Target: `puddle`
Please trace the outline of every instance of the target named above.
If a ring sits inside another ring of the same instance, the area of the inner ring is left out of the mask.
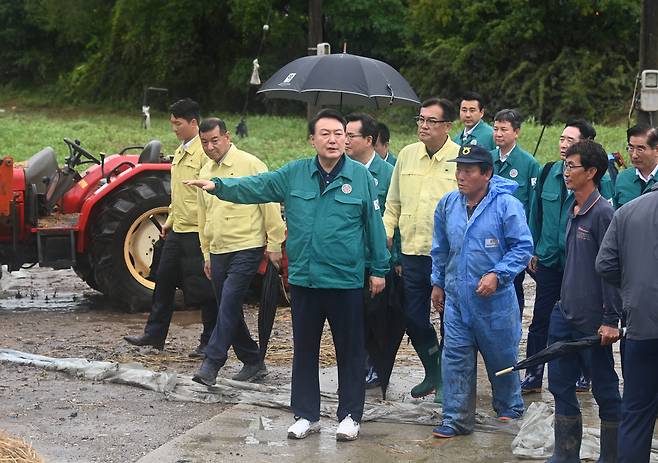
[[[116,311],[107,297],[87,286],[71,269],[59,270],[40,268],[25,269],[9,273],[3,266],[0,281],[0,311],[18,311],[22,312],[35,311],[80,312],[95,310],[103,310]]]

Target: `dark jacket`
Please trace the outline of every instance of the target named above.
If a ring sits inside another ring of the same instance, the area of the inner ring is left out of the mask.
[[[596,269],[605,280],[616,286],[621,287],[623,306],[627,319],[627,338],[634,340],[658,339],[658,279],[655,272],[658,267],[658,184],[651,191],[624,205],[616,212],[603,241],[596,260]]]
[[[560,307],[566,319],[580,331],[594,335],[601,325],[617,326],[621,309],[621,300],[618,289],[603,281],[595,269],[596,257],[602,241],[614,214],[614,209],[595,189],[579,210],[578,214],[574,216],[574,205],[569,208],[566,232],[565,255],[565,265],[561,290]]]

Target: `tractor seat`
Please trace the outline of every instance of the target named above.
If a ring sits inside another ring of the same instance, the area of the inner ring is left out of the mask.
[[[157,140],[152,140],[145,145],[144,148],[139,156],[138,163],[160,163],[161,159],[161,143]]]

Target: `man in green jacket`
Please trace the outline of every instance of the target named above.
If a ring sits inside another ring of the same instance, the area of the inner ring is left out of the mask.
[[[534,199],[531,204],[530,219],[529,223],[535,246],[535,253],[529,265],[529,270],[534,273],[537,286],[533,317],[528,331],[527,358],[545,348],[547,344],[550,315],[560,296],[565,259],[566,227],[569,212],[574,200],[573,194],[566,188],[563,175],[565,154],[568,148],[579,141],[595,139],[596,130],[587,122],[581,119],[575,119],[567,122],[559,140],[560,160],[546,164],[540,173],[535,188]],[[521,382],[522,393],[541,392],[543,376],[543,365],[527,369],[525,379]],[[597,186],[602,196],[610,201],[613,194],[610,176],[606,173]],[[589,390],[589,380],[585,371],[577,384],[578,391]],[[582,369],[587,370],[586,363]]]
[[[346,117],[347,123],[346,130],[347,134],[345,147],[346,153],[351,159],[365,165],[372,176],[376,185],[381,214],[384,214],[386,198],[390,184],[393,171],[393,165],[383,159],[376,153],[373,141],[378,134],[378,125],[374,118],[366,114],[360,113],[354,113]],[[380,385],[379,375],[373,362],[373,352],[368,348],[382,340],[374,339],[378,334],[366,321],[366,348],[368,356],[368,361],[366,377],[366,388],[374,388]],[[385,313],[384,307],[388,302],[389,290],[388,283],[386,289],[375,298],[365,297],[365,312],[367,321],[380,316]],[[394,235],[393,246],[391,250],[391,268],[386,280],[396,277],[394,267],[400,267],[400,244],[399,231]]]
[[[644,125],[637,125],[627,129],[627,150],[634,168],[627,169],[618,174],[615,186],[614,203],[616,209],[630,201],[651,190],[657,181],[656,177],[658,173],[658,130]]]
[[[497,148],[491,152],[494,163],[494,174],[514,181],[520,186],[512,193],[523,205],[527,221],[530,214],[530,208],[535,186],[540,169],[540,165],[535,158],[521,148],[518,143],[522,120],[520,114],[515,109],[503,109],[494,116],[494,138]],[[514,280],[514,285],[521,316],[522,316],[525,302],[523,286],[526,271],[521,271]]]
[[[381,156],[383,160],[395,166],[396,162],[396,158],[394,154],[389,150],[390,136],[390,132],[387,126],[381,122],[377,122],[377,133],[374,144],[374,148],[377,153]]]
[[[365,384],[363,378],[365,359],[363,315],[363,298],[364,276],[367,260],[370,270],[369,285],[372,297],[384,289],[390,256],[386,246],[386,234],[382,221],[377,191],[372,177],[365,167],[344,155],[346,121],[335,110],[321,110],[309,123],[310,140],[317,153],[314,157],[290,162],[276,171],[239,178],[188,181],[187,184],[198,186],[226,201],[245,204],[284,202],[288,234],[286,246],[289,263],[294,350],[291,395],[291,405],[296,421],[288,430],[288,437],[300,439],[320,429],[319,349],[325,320],[329,320],[336,352],[339,375],[339,394],[337,440],[352,440],[357,439],[365,401]]]
[[[485,110],[482,96],[478,93],[474,92],[466,92],[462,97],[460,105],[460,119],[464,125],[464,129],[457,135],[452,140],[461,146],[472,145],[477,145],[492,151],[495,147],[492,127],[483,120]]]

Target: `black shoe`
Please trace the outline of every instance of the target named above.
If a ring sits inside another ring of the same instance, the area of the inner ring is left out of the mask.
[[[254,380],[259,379],[267,375],[267,369],[263,361],[253,364],[244,364],[242,368],[236,375],[232,376],[232,379],[238,381],[246,382]]]
[[[133,345],[138,346],[151,346],[159,350],[164,350],[164,340],[149,335],[143,334],[145,335],[131,336],[124,336],[124,340]]]
[[[207,343],[200,343],[194,350],[189,353],[189,357],[192,358],[204,358],[206,357],[206,353]]]
[[[208,358],[205,358],[201,366],[191,379],[196,382],[207,386],[211,386],[215,385],[217,375],[222,365]]]

